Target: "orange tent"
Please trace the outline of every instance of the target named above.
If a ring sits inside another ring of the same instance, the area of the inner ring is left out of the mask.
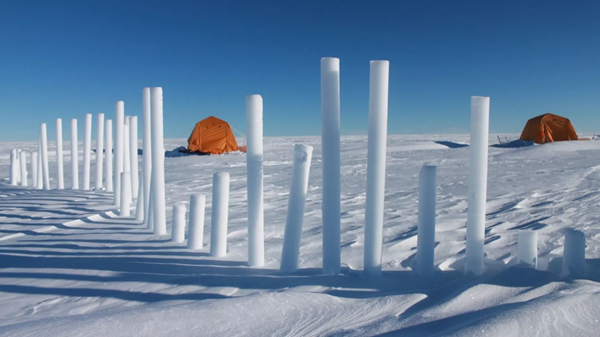
[[[549,142],[574,140],[578,140],[578,136],[574,128],[569,119],[556,115],[547,113],[528,120],[525,127],[522,132],[520,139],[528,141],[535,141],[535,143],[541,144]]]
[[[240,150],[237,144],[235,137],[229,124],[226,122],[213,116],[211,116],[197,123],[188,140],[188,150],[191,152],[198,152],[208,154],[220,154]]]

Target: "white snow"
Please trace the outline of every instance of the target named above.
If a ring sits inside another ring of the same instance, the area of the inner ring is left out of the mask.
[[[467,205],[467,177],[469,158],[468,135],[393,135],[388,137],[387,165],[381,278],[363,278],[362,273],[366,178],[367,136],[341,137],[341,274],[323,276],[321,199],[322,155],[319,137],[264,138],[265,267],[247,267],[246,157],[241,152],[218,156],[194,156],[165,159],[165,193],[169,214],[174,203],[188,203],[191,194],[206,194],[206,222],[211,222],[213,172],[229,172],[231,180],[226,258],[209,257],[210,226],[204,226],[204,248],[190,251],[184,243],[167,242],[168,236],[156,236],[133,218],[123,219],[114,214],[112,193],[75,190],[40,190],[8,185],[10,148],[37,152],[38,142],[0,143],[0,302],[0,336],[188,336],[271,335],[304,336],[340,335],[357,336],[389,335],[416,336],[595,336],[599,328],[600,302],[600,142],[583,141],[557,143],[510,149],[490,148],[485,231],[485,273],[481,276],[464,276]],[[293,162],[293,145],[300,142],[314,147],[302,232],[298,272],[283,275],[279,268]],[[410,266],[416,252],[418,177],[423,164],[437,166],[437,217],[434,276],[428,281],[414,275]],[[584,232],[586,277],[577,279],[561,277],[565,233],[568,228]],[[524,229],[534,230],[538,236],[538,268],[511,268],[518,255],[517,234]],[[55,142],[48,142],[51,185],[56,183]],[[186,144],[185,138],[165,141],[167,150]],[[71,185],[70,167],[65,167],[65,185]],[[71,152],[65,150],[65,160],[70,160]],[[496,135],[490,135],[490,144],[495,143]]]

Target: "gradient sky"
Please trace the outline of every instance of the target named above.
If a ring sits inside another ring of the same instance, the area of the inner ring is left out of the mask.
[[[49,122],[49,138],[54,135],[54,118],[79,118],[81,129],[84,113],[102,113],[113,119],[115,101],[124,100],[126,115],[141,115],[141,89],[146,86],[162,86],[164,91],[165,136],[171,138],[187,138],[196,122],[212,114],[224,119],[245,133],[245,95],[262,94],[264,101],[264,134],[268,136],[320,134],[320,58],[326,56],[340,57],[341,62],[341,121],[343,134],[366,134],[368,112],[369,60],[390,60],[389,133],[468,133],[470,117],[470,95],[491,96],[490,132],[520,132],[528,118],[547,112],[568,116],[580,133],[600,130],[600,1],[410,1],[392,0],[364,1],[199,0],[193,1],[122,1],[0,0],[0,141],[37,139],[39,123]],[[69,137],[66,124],[64,138]]]

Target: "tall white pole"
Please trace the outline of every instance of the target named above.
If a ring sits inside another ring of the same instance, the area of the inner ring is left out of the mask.
[[[116,104],[115,113],[115,145],[114,143],[115,151],[115,170],[114,174],[115,180],[114,193],[115,191],[115,204],[116,206],[120,205],[120,198],[121,174],[123,171],[123,140],[124,118],[124,102],[119,100]]]
[[[565,235],[563,258],[563,275],[572,277],[573,278],[584,278],[586,273],[585,256],[586,240],[584,233],[578,230],[568,229]]]
[[[135,212],[136,221],[143,221],[144,215],[144,184],[139,184],[138,187],[137,197],[136,204],[136,214]],[[140,171],[139,174],[140,179],[143,179],[143,172]]]
[[[434,269],[435,230],[436,220],[436,175],[437,167],[430,165],[424,165],[420,171],[419,182],[418,217],[417,247],[416,258],[416,274],[427,277],[432,276]]]
[[[90,190],[90,173],[91,151],[91,144],[92,122],[92,114],[86,114],[85,118],[84,143],[84,171],[83,190]]]
[[[338,58],[321,58],[321,99],[322,121],[322,205],[323,231],[323,273],[328,274],[336,274],[340,272],[341,264],[341,226],[340,151],[340,62]]]
[[[50,189],[49,180],[49,166],[48,157],[47,134],[47,128],[45,123],[42,123],[40,129],[42,149],[42,161],[43,183],[45,191]]]
[[[230,175],[226,172],[216,172],[213,177],[213,191],[212,204],[211,227],[211,236],[210,255],[216,257],[222,257],[226,256],[227,250],[227,231],[228,221],[229,193]]]
[[[152,149],[152,187],[153,207],[152,211],[154,216],[153,222],[155,235],[166,235],[165,191],[164,168],[164,157],[165,159],[163,128],[163,93],[161,87],[154,87],[151,93],[151,111],[152,115],[151,119]]]
[[[19,175],[17,163],[18,159],[17,153],[17,149],[12,149],[10,153],[10,184],[17,187],[18,183],[17,176]]]
[[[201,249],[203,245],[204,219],[205,213],[205,206],[206,198],[204,194],[192,194],[190,198],[190,211],[189,215],[188,236],[188,248],[195,250]]]
[[[248,260],[250,266],[259,267],[264,265],[264,219],[263,196],[263,103],[261,95],[251,95],[246,97],[247,141],[247,192],[248,214]]]
[[[71,119],[71,154],[72,176],[72,189],[79,189],[79,172],[78,167],[79,169],[78,160],[78,138],[77,119]]]
[[[151,133],[151,101],[150,88],[143,88],[143,100],[142,104],[143,110],[143,169],[144,199],[144,222],[148,227],[150,219],[151,219],[149,215],[151,210],[150,205],[150,188],[151,182],[152,154],[151,146],[152,142]]]
[[[303,222],[311,161],[313,148],[311,146],[300,144],[296,144],[294,148],[294,161],[292,175],[292,180],[288,202],[288,210],[286,222],[280,269],[283,272],[291,273],[297,270]]]
[[[471,129],[468,191],[468,205],[466,243],[466,273],[472,273],[475,275],[482,275],[484,267],[484,248],[486,205],[487,183],[488,146],[489,130],[489,111],[490,97],[473,96],[471,99]]]
[[[518,263],[521,264],[526,265],[532,268],[537,268],[537,232],[530,230],[521,230],[518,234]]]
[[[43,155],[41,138],[41,134],[40,133],[40,138],[38,141],[38,151],[39,155],[38,156],[37,166],[36,185],[35,183],[36,189],[42,190],[43,188],[43,172],[42,166],[43,168],[42,159]]]
[[[133,190],[131,190],[131,167],[130,162],[129,131],[129,123],[130,119],[129,116],[126,116],[124,121],[123,138],[123,148],[124,168],[124,172],[129,172],[130,177],[129,182],[130,194],[129,192],[128,197],[133,198]],[[128,202],[131,203],[133,199],[128,199]]]
[[[17,185],[20,185],[21,183],[21,168],[20,159],[22,150],[21,149],[17,149],[16,161],[17,181]]]
[[[121,183],[121,188],[120,209],[119,213],[120,217],[129,217],[131,214],[131,187],[130,176],[129,172],[126,171],[121,173],[122,178]]]
[[[129,145],[130,163],[132,183],[132,191],[137,193],[138,189],[139,178],[138,167],[138,129],[137,116],[131,116],[129,119]]]
[[[20,163],[20,174],[21,180],[20,185],[26,187],[28,186],[28,175],[26,161],[27,157],[27,153],[26,151],[22,151],[19,157]]]
[[[364,273],[369,276],[381,276],[383,235],[383,219],[385,192],[385,183],[387,136],[389,69],[389,61],[370,61],[370,81],[368,147],[367,180],[364,249]]]
[[[182,243],[185,239],[185,220],[186,208],[185,204],[179,203],[173,204],[172,223],[172,233],[171,240],[177,243]]]
[[[38,174],[38,152],[32,152],[31,155],[31,161],[32,181],[32,186],[35,187],[36,187],[37,178]]]
[[[112,119],[106,119],[105,124],[105,152],[106,179],[105,177],[106,185],[106,192],[113,192],[113,138]]]
[[[64,189],[64,169],[63,148],[63,144],[62,123],[62,119],[58,118],[56,121],[56,151],[57,163],[58,189],[60,190]]]
[[[97,116],[97,129],[96,152],[96,175],[95,186],[96,190],[101,190],[103,186],[103,169],[104,147],[104,126],[105,128],[104,114],[100,112]]]

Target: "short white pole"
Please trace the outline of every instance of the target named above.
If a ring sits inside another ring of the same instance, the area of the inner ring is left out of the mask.
[[[103,112],[97,115],[97,129],[96,152],[96,175],[95,186],[96,190],[101,190],[103,186],[103,169],[104,147],[104,134],[105,120]]]
[[[248,215],[248,260],[250,266],[259,267],[264,265],[264,218],[263,195],[263,103],[261,95],[251,95],[246,97],[247,141],[247,193]]]
[[[216,257],[222,257],[226,256],[227,250],[227,235],[228,219],[229,197],[229,192],[230,176],[228,172],[216,172],[213,177],[213,187],[211,223],[211,236],[210,255]]]
[[[43,188],[43,171],[42,167],[43,167],[42,163],[42,159],[43,155],[41,143],[41,136],[38,142],[38,151],[39,155],[38,156],[37,166],[36,185],[35,183],[36,189],[42,190]]]
[[[435,233],[436,219],[436,175],[437,167],[430,165],[424,165],[420,171],[419,182],[418,217],[417,250],[415,259],[416,263],[416,274],[426,277],[432,276],[434,268]]]
[[[56,151],[57,163],[58,189],[60,190],[64,189],[64,170],[63,147],[63,143],[62,122],[62,118],[57,118],[56,121]]]
[[[90,190],[90,174],[91,152],[91,144],[92,122],[92,114],[86,114],[85,118],[84,143],[84,171],[83,190]]]
[[[120,211],[119,213],[120,217],[129,217],[131,214],[131,186],[130,176],[129,172],[126,171],[121,173],[121,186]]]
[[[298,263],[305,206],[309,177],[313,149],[310,145],[296,144],[294,148],[294,159],[290,192],[288,202],[288,210],[285,229],[280,269],[283,272],[290,273],[298,270]]]
[[[35,187],[36,187],[37,182],[38,170],[38,160],[39,160],[38,156],[38,152],[37,151],[31,153],[31,161],[32,181],[32,186]]]
[[[182,243],[185,239],[185,218],[186,208],[185,204],[179,203],[173,204],[173,212],[172,216],[173,220],[172,225],[172,233],[171,240],[177,243]]]
[[[188,248],[195,250],[202,249],[203,245],[204,220],[205,214],[205,208],[206,198],[204,194],[192,194],[190,198],[190,211],[189,215],[188,236]]]
[[[136,221],[142,221],[144,217],[144,197],[143,199],[144,193],[144,184],[139,184],[138,188],[136,204]],[[139,172],[139,177],[142,178],[143,176],[143,172]]]
[[[340,184],[341,180],[340,171],[340,60],[336,58],[321,58],[321,101],[322,123],[322,201],[323,235],[323,273],[328,274],[339,274],[341,267],[341,194]]]
[[[386,155],[387,135],[389,70],[389,61],[370,61],[370,80],[368,148],[367,181],[364,250],[364,273],[368,276],[381,276],[383,234],[383,221],[385,190]]]
[[[154,233],[157,235],[166,235],[165,191],[164,168],[164,157],[165,159],[163,128],[163,93],[161,87],[154,87],[151,93],[151,110],[152,116],[151,120],[152,146],[152,184],[153,207],[152,211],[154,215],[153,223],[154,227]]]
[[[21,185],[21,164],[20,159],[22,150],[21,149],[17,149],[16,163],[17,179],[17,185]]]
[[[532,268],[537,268],[537,232],[530,230],[521,230],[518,234],[518,254],[517,259],[518,263],[528,266]]]
[[[106,184],[106,192],[113,192],[113,139],[112,119],[106,119],[105,124],[105,156],[106,176],[105,180]]]
[[[47,134],[47,128],[45,123],[41,123],[41,130],[42,152],[42,164],[43,180],[44,190],[50,190],[49,167],[48,157]]]
[[[17,176],[19,175],[17,163],[18,159],[17,153],[17,149],[12,149],[10,153],[10,184],[17,187],[18,183]]]
[[[578,230],[568,229],[565,236],[563,258],[563,274],[575,278],[580,278],[585,277],[586,272],[585,257],[586,240],[583,232]]]
[[[136,194],[138,190],[139,177],[138,166],[138,129],[137,116],[131,116],[129,119],[129,143],[130,165],[132,177],[132,192],[133,190]]]
[[[115,140],[114,148],[115,156],[115,173],[114,171],[115,183],[114,189],[115,197],[115,204],[116,206],[120,205],[121,181],[121,174],[123,171],[123,140],[124,118],[124,101],[117,101],[115,109],[115,136],[114,134]]]
[[[20,185],[24,187],[28,187],[28,176],[26,160],[27,158],[27,152],[25,151],[21,151],[21,153],[19,157],[20,163],[20,174],[21,180]]]
[[[143,89],[143,100],[142,104],[143,110],[143,168],[144,200],[144,223],[148,226],[151,219],[149,215],[151,211],[150,204],[150,187],[151,183],[152,153],[151,146],[152,142],[151,133],[151,101],[150,88],[147,87]]]
[[[468,191],[468,205],[466,243],[466,273],[471,273],[475,275],[481,275],[484,270],[484,248],[486,205],[487,183],[489,123],[489,111],[490,97],[473,96],[471,99],[471,131]]]
[[[72,176],[72,189],[79,189],[79,179],[78,148],[78,138],[77,119],[71,119],[71,154]]]

